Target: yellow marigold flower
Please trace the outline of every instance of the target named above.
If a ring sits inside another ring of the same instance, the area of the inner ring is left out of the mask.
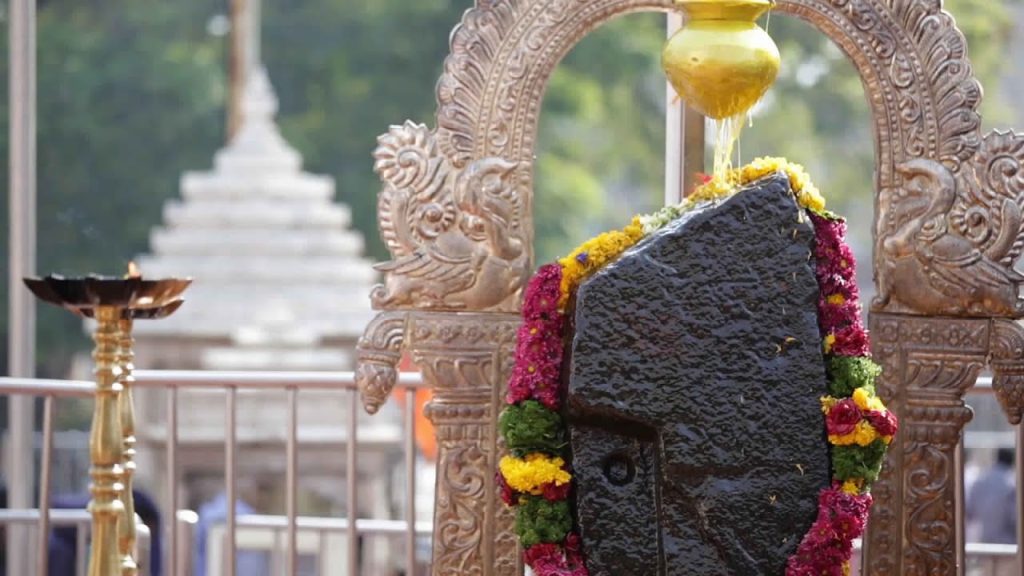
[[[769,157],[762,157],[757,159],[735,172],[736,179],[742,184],[747,184],[776,172],[781,171],[785,172],[790,182],[790,186],[799,204],[805,208],[820,212],[825,209],[825,200],[811,180],[804,167],[798,164],[789,162],[783,158]]]
[[[824,351],[826,354],[831,352],[831,350],[835,343],[836,339],[835,334],[830,334],[825,337],[824,342]]]
[[[623,230],[634,244],[644,237],[643,226],[639,215],[633,217],[631,223]]]
[[[638,217],[634,217],[630,224],[623,229],[603,233],[585,242],[567,256],[559,260],[562,270],[561,293],[560,308],[564,310],[568,303],[569,299],[581,282],[591,273],[601,268],[624,252],[643,238],[643,230]]]
[[[566,484],[571,481],[571,475],[563,469],[565,462],[561,457],[552,457],[539,453],[532,453],[521,459],[510,456],[503,457],[499,464],[499,468],[505,480],[512,489],[523,493],[540,495],[542,486],[551,483],[560,486]]]
[[[884,403],[876,396],[863,387],[861,387],[854,390],[853,395],[853,400],[861,410],[866,411],[876,410],[881,411],[885,410]]]
[[[842,491],[848,494],[857,495],[860,493],[861,485],[861,480],[848,480],[843,483],[842,487]]]
[[[828,439],[831,444],[838,446],[848,446],[852,445],[867,446],[879,438],[877,431],[867,421],[863,420],[858,423],[854,432],[840,436],[834,435],[829,435]]]
[[[827,297],[827,303],[833,305],[840,306],[846,303],[845,297],[841,294],[835,294]]]
[[[716,176],[706,183],[698,187],[688,196],[687,201],[690,205],[714,200],[728,196],[735,192],[738,188],[730,181],[734,179],[728,176],[726,179]]]
[[[809,185],[797,194],[797,200],[800,205],[815,212],[824,212],[826,205],[825,199],[815,187]]]
[[[839,402],[839,399],[829,396],[824,396],[819,399],[822,405],[822,410],[825,415],[828,415],[832,407]]]
[[[866,421],[861,421],[857,426],[857,428],[854,434],[856,443],[860,446],[867,446],[871,444],[880,437],[878,433],[870,423]]]

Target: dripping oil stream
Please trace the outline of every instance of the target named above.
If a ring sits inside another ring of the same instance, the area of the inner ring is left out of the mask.
[[[748,123],[749,127],[753,128],[753,116],[749,110],[732,117],[714,121],[715,130],[713,178],[721,182],[726,182],[733,167],[733,150],[736,150],[736,166],[742,166],[742,156],[741,137],[744,121]],[[767,33],[770,27],[771,11],[766,12],[764,28]]]

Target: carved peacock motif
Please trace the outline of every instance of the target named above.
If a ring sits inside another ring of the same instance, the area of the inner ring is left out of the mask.
[[[375,170],[386,185],[378,200],[378,215],[382,237],[394,259],[376,267],[387,275],[385,285],[377,287],[371,296],[377,309],[422,308],[458,310],[469,309],[482,310],[498,306],[517,294],[526,279],[528,252],[522,225],[522,193],[519,187],[519,164],[498,158],[480,159],[457,171],[439,151],[433,133],[423,125],[406,122],[380,137],[375,154]]]
[[[900,225],[878,239],[879,279],[879,296],[875,307],[885,308],[895,301],[905,305],[913,301],[915,311],[936,314],[1018,316],[1023,310],[1018,288],[1024,278],[1003,261],[1016,259],[1012,252],[1021,228],[1021,211],[1015,199],[1005,199],[997,211],[984,207],[985,214],[998,212],[998,219],[986,222],[991,234],[965,236],[951,225],[950,213],[958,198],[959,182],[949,169],[937,161],[919,158],[897,165],[897,171],[904,176],[904,184],[888,207]],[[996,197],[992,202],[1004,199]]]

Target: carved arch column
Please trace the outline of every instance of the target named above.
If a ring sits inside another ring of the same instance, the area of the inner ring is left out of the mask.
[[[451,51],[437,86],[437,128],[406,122],[381,136],[373,158],[384,186],[379,195],[377,222],[393,259],[377,267],[387,278],[371,297],[380,314],[360,343],[358,378],[368,410],[376,411],[395,383],[394,365],[403,349],[411,351],[436,391],[429,412],[438,428],[441,465],[435,521],[434,574],[516,574],[511,519],[494,494],[493,476],[500,450],[494,429],[504,390],[521,289],[532,268],[533,162],[538,119],[546,82],[563,56],[590,31],[623,12],[671,10],[673,0],[478,0],[451,34]],[[977,108],[982,94],[967,60],[965,40],[938,0],[778,0],[777,9],[804,19],[826,34],[850,57],[863,81],[873,117],[876,157],[875,275],[880,297],[873,305],[878,355],[886,367],[881,390],[906,424],[897,448],[891,452],[878,489],[879,500],[869,534],[870,574],[955,574],[956,520],[948,503],[952,488],[951,451],[969,415],[961,396],[988,358],[993,319],[1020,317],[1019,276],[1011,271],[1022,250],[1024,139],[999,131],[982,138]],[[1004,345],[1000,352],[1008,389],[1016,384],[1016,361]]]
[[[939,318],[875,313],[870,317],[875,359],[884,368],[877,390],[901,419],[900,430],[892,445],[880,479],[873,487],[875,502],[865,543],[864,573],[876,576],[929,575],[957,575],[956,477],[960,473],[954,456],[964,427],[974,414],[964,403],[963,397],[987,362],[991,328],[989,319]]]

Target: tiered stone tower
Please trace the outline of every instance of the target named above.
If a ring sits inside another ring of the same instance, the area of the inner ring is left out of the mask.
[[[277,103],[264,69],[253,72],[244,94],[242,127],[230,144],[216,154],[213,171],[184,174],[181,185],[183,201],[170,201],[164,209],[164,226],[153,231],[151,239],[153,254],[138,259],[145,276],[192,276],[196,281],[180,317],[139,327],[139,362],[146,367],[205,368],[272,368],[265,359],[277,343],[287,348],[293,347],[297,329],[302,331],[303,354],[314,362],[305,367],[292,356],[285,369],[349,369],[352,363],[347,353],[371,317],[368,295],[377,278],[370,262],[362,257],[364,237],[348,228],[352,219],[348,207],[332,202],[335,184],[331,178],[302,171],[300,155],[282,138],[274,121]],[[245,335],[260,331],[276,332],[279,337],[261,338],[257,346]],[[282,314],[289,318],[289,335],[275,330]],[[318,345],[328,345],[335,350],[329,355],[309,353]],[[211,346],[237,348],[234,352],[210,350]],[[238,356],[241,349],[249,359]]]
[[[363,257],[364,237],[348,228],[352,219],[348,207],[334,202],[334,180],[302,171],[302,157],[282,137],[273,119],[278,105],[264,69],[252,70],[242,102],[242,123],[234,139],[215,155],[213,171],[186,173],[181,181],[182,199],[165,205],[163,226],[152,231],[152,254],[137,259],[144,276],[188,276],[195,280],[178,318],[137,325],[138,368],[232,370],[311,371],[352,369],[354,345],[372,316],[369,295],[378,278],[371,262]],[[348,505],[339,499],[344,457],[349,396],[340,391],[301,391],[298,397],[302,513],[345,515]],[[224,393],[218,390],[184,390],[179,396],[180,467],[184,482],[181,506],[196,506],[223,488]],[[249,391],[238,396],[239,476],[284,480],[283,438],[287,427],[284,391]],[[139,390],[139,482],[160,493],[165,475],[165,412],[161,392]],[[370,448],[361,449],[356,477],[363,481],[388,477],[401,452],[400,417],[392,407],[382,421],[360,415],[360,440]],[[386,491],[371,487],[361,492],[359,515],[385,517],[389,505]],[[273,505],[259,512],[283,513],[283,507]]]

